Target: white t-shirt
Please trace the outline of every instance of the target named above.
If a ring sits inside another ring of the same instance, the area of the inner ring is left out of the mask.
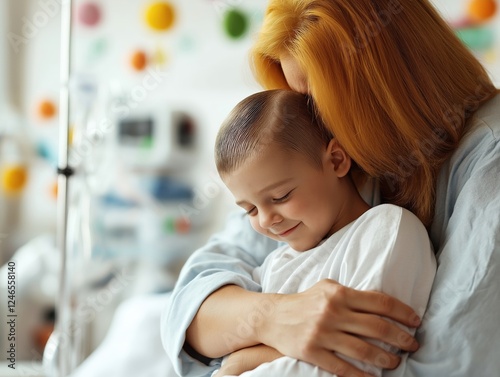
[[[318,246],[305,252],[298,252],[287,246],[279,247],[267,257],[262,265],[254,270],[253,277],[263,287],[263,292],[288,294],[304,291],[323,279],[333,279],[343,285],[360,290],[370,290],[381,291],[397,298],[410,306],[422,317],[427,305],[436,269],[436,261],[426,229],[416,216],[403,208],[392,205],[384,204],[372,208],[360,217],[331,236]],[[307,363],[288,357],[283,357],[270,363],[266,363],[253,370],[241,375],[246,377],[291,376],[324,377],[332,375]],[[377,376],[381,376],[381,370],[353,360],[348,360],[358,367]],[[406,358],[405,354],[396,370],[392,371],[394,376],[402,375]],[[373,341],[377,346],[392,349],[387,345]],[[411,333],[415,331],[405,329]]]

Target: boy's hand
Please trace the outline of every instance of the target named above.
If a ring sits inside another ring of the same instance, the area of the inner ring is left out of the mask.
[[[261,344],[255,346],[246,348],[236,351],[229,355],[220,369],[213,377],[220,377],[228,375],[237,376],[243,373],[254,369],[263,363],[270,362],[283,356],[283,355],[274,349],[274,348]]]

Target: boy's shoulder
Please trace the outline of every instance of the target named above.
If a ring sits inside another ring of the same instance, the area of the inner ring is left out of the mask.
[[[381,204],[371,208],[356,220],[353,229],[362,230],[370,229],[374,228],[381,232],[388,233],[397,233],[403,229],[407,229],[408,228],[417,231],[427,232],[422,222],[411,211],[399,206],[391,204]]]
[[[368,220],[375,219],[379,220],[386,219],[394,221],[400,221],[415,220],[420,222],[417,216],[410,211],[402,207],[392,204],[385,203],[374,206],[364,213],[358,220]]]

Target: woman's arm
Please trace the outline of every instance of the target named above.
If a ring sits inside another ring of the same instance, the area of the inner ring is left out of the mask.
[[[369,343],[359,339],[359,336],[377,339],[405,350],[415,350],[419,348],[413,338],[394,324],[381,319],[380,315],[394,319],[410,327],[417,325],[417,316],[411,308],[392,298],[381,293],[357,291],[343,286],[331,280],[323,280],[302,293],[287,295],[253,293],[234,286],[227,286],[217,291],[206,299],[187,332],[187,338],[190,345],[203,355],[214,358],[247,347],[261,343],[271,346],[283,354],[309,362],[331,372],[342,376],[361,371],[333,354],[332,351],[337,351],[359,360],[363,360],[378,367],[393,368],[400,362],[398,357]]]
[[[204,301],[195,317],[186,332],[186,340],[195,351],[209,358],[218,358],[244,348],[259,345],[258,328],[259,323],[274,310],[278,294],[265,294],[248,291],[236,285],[228,285],[221,288],[212,294]]]

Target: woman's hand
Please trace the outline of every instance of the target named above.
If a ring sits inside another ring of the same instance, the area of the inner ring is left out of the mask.
[[[335,355],[332,351],[386,369],[394,369],[399,363],[399,357],[359,338],[363,337],[376,339],[394,346],[405,351],[414,351],[419,348],[416,340],[396,325],[379,317],[384,316],[410,327],[418,326],[420,321],[415,312],[408,306],[393,298],[382,293],[366,291],[359,291],[345,287],[332,280],[325,279],[304,292],[296,294],[274,296],[274,306],[267,310],[268,315],[263,320],[255,321],[254,327],[259,341],[274,348],[283,354],[308,362],[339,376],[367,376],[363,372]]]
[[[254,369],[263,363],[272,361],[283,356],[283,355],[274,349],[265,345],[262,344],[246,348],[236,351],[229,355],[220,369],[213,377],[220,377],[228,375],[232,375],[237,376],[243,373]]]
[[[339,376],[367,376],[358,369],[335,355],[332,350],[365,363],[388,369],[394,369],[399,363],[398,357],[360,338],[364,337],[379,340],[406,351],[414,351],[419,347],[414,338],[394,324],[381,318],[382,315],[412,328],[419,325],[419,318],[410,307],[391,297],[379,292],[359,291],[345,287],[332,280],[322,280],[309,289],[299,294],[265,294],[246,291],[240,287],[229,285],[221,288],[206,299],[186,333],[187,341],[198,353],[213,358],[232,353],[238,350],[260,344],[265,344],[277,350],[282,354],[308,362]]]

